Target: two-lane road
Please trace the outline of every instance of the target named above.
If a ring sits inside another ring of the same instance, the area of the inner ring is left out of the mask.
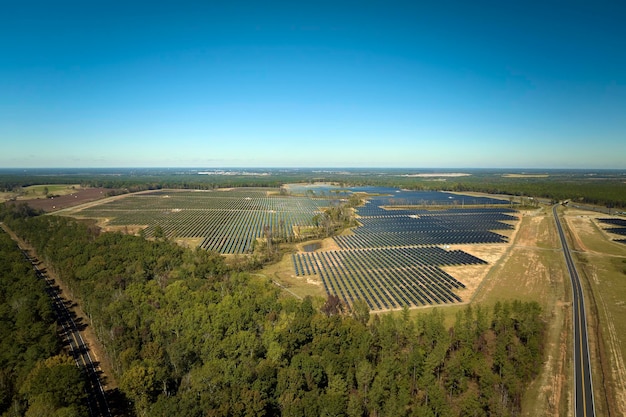
[[[26,260],[30,262],[38,277],[46,283],[46,291],[51,300],[58,324],[61,328],[60,336],[67,343],[70,353],[78,366],[85,375],[87,384],[87,405],[91,417],[108,417],[112,415],[108,402],[107,395],[101,383],[99,370],[93,361],[88,347],[70,309],[66,305],[66,300],[61,296],[60,291],[51,277],[47,274],[45,270],[39,267],[40,262],[23,247],[23,242],[4,224],[0,221],[0,227],[6,231],[16,243]]]
[[[565,259],[571,280],[573,296],[573,323],[574,377],[575,417],[591,417],[595,416],[595,411],[589,350],[588,343],[584,297],[579,277],[569,249],[563,229],[557,211],[558,204],[552,207],[557,228],[563,248]]]
[[[78,326],[55,285],[53,280],[42,270],[38,267],[39,261],[22,249],[25,258],[30,261],[39,278],[45,281],[48,294],[52,301],[55,312],[57,316],[57,321],[63,330],[61,336],[65,339],[69,346],[69,350],[77,365],[85,374],[88,384],[88,404],[90,416],[95,417],[107,417],[111,416],[106,394],[101,384],[99,373],[90,355],[88,346],[84,340]]]

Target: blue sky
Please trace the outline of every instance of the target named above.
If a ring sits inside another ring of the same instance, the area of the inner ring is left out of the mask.
[[[626,169],[626,7],[615,2],[547,1],[405,2],[383,1],[195,2],[41,1],[3,1],[0,16],[0,167],[238,167],[272,167],[611,168]]]

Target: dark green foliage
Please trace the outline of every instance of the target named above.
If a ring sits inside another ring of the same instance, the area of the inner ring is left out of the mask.
[[[42,415],[33,410],[39,408],[53,411],[54,415],[87,415],[83,405],[85,384],[80,371],[76,366],[73,359],[65,355],[51,357],[45,360],[38,362],[34,369],[30,372],[20,389],[20,393],[26,398],[29,404],[27,415]]]
[[[514,415],[519,412],[524,388],[540,369],[544,324],[537,303],[499,303],[491,312],[475,306],[460,313],[454,328],[447,328],[439,309],[412,319],[407,309],[399,315],[370,315],[366,305],[357,305],[353,311],[343,311],[335,304],[309,298],[301,301],[283,297],[272,283],[246,274],[229,272],[220,257],[205,252],[185,250],[166,241],[147,241],[138,237],[99,233],[76,221],[48,216],[12,222],[12,226],[39,248],[82,300],[98,334],[114,364],[120,386],[140,414],[160,416],[171,415],[201,416],[212,415],[340,415],[347,416],[380,415],[469,416]]]
[[[0,230],[0,415],[52,415],[83,416],[87,414],[83,404],[84,383],[80,372],[72,360],[65,356],[55,356],[61,348],[57,334],[54,315],[50,301],[45,291],[45,283],[37,277],[17,246],[4,231]]]

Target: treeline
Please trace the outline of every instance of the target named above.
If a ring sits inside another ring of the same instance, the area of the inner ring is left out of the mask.
[[[184,249],[166,241],[148,241],[134,236],[106,233],[72,219],[50,216],[21,218],[5,207],[3,216],[10,226],[37,248],[39,255],[49,261],[82,304],[110,358],[121,389],[139,416],[205,416],[266,415],[301,416],[337,415],[341,416],[408,415],[431,416],[503,416],[519,414],[524,388],[540,369],[544,326],[537,303],[501,303],[492,310],[469,307],[459,314],[453,328],[447,328],[438,309],[411,319],[408,310],[399,315],[376,315],[370,318],[366,303],[357,302],[351,311],[331,296],[327,301],[307,298],[302,301],[283,296],[268,280],[230,271],[219,255],[199,250]]]
[[[89,187],[102,187],[111,189],[111,194],[168,188],[191,189],[213,189],[222,187],[278,187],[286,183],[319,181],[336,183],[346,186],[383,186],[419,190],[468,191],[519,196],[539,197],[559,201],[567,199],[584,203],[619,208],[626,208],[626,182],[622,172],[603,171],[590,175],[584,171],[550,171],[549,177],[506,177],[504,171],[470,170],[471,175],[462,177],[448,177],[443,181],[425,177],[414,177],[402,175],[402,171],[385,172],[378,170],[354,170],[347,172],[316,172],[308,170],[270,170],[272,175],[202,175],[187,173],[176,173],[171,170],[146,169],[136,170],[127,170],[118,171],[110,170],[84,172],[79,170],[61,175],[24,174],[0,172],[0,191],[14,191],[24,186],[39,184],[79,184]]]
[[[446,185],[441,189],[460,192],[474,191],[495,194],[505,194],[517,196],[530,196],[550,199],[556,202],[565,200],[569,200],[581,203],[619,208],[626,208],[626,183],[622,181],[536,181],[517,181],[490,181],[473,182],[469,181]]]
[[[61,351],[61,346],[56,330],[54,311],[45,290],[45,283],[37,277],[29,263],[7,233],[0,229],[0,415],[4,417],[31,416],[54,416],[75,417],[88,415],[84,400],[84,379],[72,359]]]

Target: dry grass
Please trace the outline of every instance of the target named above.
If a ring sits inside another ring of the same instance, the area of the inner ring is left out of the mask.
[[[497,301],[517,299],[540,302],[547,322],[544,363],[540,374],[531,384],[523,400],[523,414],[529,416],[547,416],[570,415],[572,411],[570,381],[571,370],[569,356],[571,317],[571,306],[566,297],[566,291],[570,282],[565,280],[563,257],[551,213],[548,209],[543,208],[530,212],[524,213],[512,245],[488,273],[474,298],[473,302],[491,306]]]
[[[302,298],[306,296],[319,297],[326,297],[325,291],[322,284],[321,279],[318,275],[313,275],[305,277],[296,276],[293,267],[290,254],[287,254],[277,263],[268,266],[260,271],[260,275],[265,276],[269,278],[293,295]],[[324,242],[321,246],[324,247]]]

